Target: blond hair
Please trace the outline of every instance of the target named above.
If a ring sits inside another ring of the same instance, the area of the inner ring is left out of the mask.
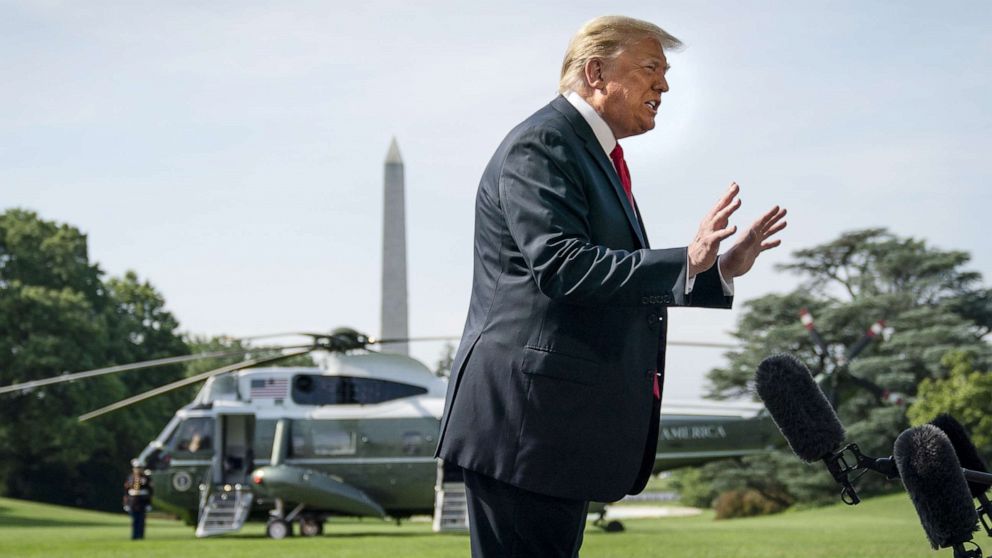
[[[665,50],[675,50],[684,45],[681,41],[654,24],[633,18],[622,16],[600,16],[583,25],[571,40],[563,61],[558,91],[563,94],[573,90],[579,91],[585,84],[585,66],[588,61],[594,58],[610,60],[619,55],[627,45],[646,38],[655,38]]]

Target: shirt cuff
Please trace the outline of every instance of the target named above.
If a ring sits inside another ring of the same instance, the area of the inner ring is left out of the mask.
[[[722,271],[719,266],[719,258],[715,265],[717,268],[723,292],[725,296],[734,296],[734,289],[733,276],[728,280],[724,278]],[[696,274],[687,278],[685,284],[685,294],[688,295],[692,292],[696,278]],[[688,255],[686,261],[686,267],[688,270]]]
[[[687,276],[685,283],[685,295],[689,295],[693,291],[696,275]],[[688,252],[686,255],[686,269],[689,270]]]

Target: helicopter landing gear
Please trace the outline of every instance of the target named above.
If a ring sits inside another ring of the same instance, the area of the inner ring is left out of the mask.
[[[299,524],[300,534],[303,536],[310,537],[319,536],[323,534],[324,521],[321,517],[314,515],[304,515],[300,517]]]
[[[270,513],[270,517],[267,523],[266,530],[266,535],[273,539],[281,539],[292,535],[292,524],[304,508],[304,504],[300,504],[288,514],[285,513],[285,505],[283,499],[277,498],[275,501],[275,508]],[[303,529],[303,520],[301,517],[301,533]],[[319,528],[322,532],[322,524]]]
[[[607,522],[601,527],[605,532],[610,533],[622,532],[626,530],[622,522],[615,520]]]
[[[616,533],[626,531],[623,523],[617,520],[606,521],[605,518],[606,513],[605,509],[599,513],[599,517],[593,522],[594,526],[598,527],[607,533]]]
[[[277,540],[283,539],[292,534],[292,529],[290,523],[280,519],[271,519],[267,522],[266,529],[266,535],[270,538]]]

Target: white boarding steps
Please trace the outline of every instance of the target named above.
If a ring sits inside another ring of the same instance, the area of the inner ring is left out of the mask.
[[[450,466],[446,472],[443,462],[439,461],[437,479],[435,487],[435,502],[432,528],[434,532],[468,532],[469,526],[465,486],[460,471],[454,471]],[[445,479],[446,473],[449,478]]]
[[[206,501],[202,497],[198,525],[196,531],[196,537],[201,538],[240,530],[248,518],[253,498],[252,491],[240,485],[225,485],[220,487],[216,487],[207,494]]]
[[[464,483],[442,483],[442,489],[436,492],[435,506],[433,522],[433,532],[464,532],[469,530],[465,488]]]

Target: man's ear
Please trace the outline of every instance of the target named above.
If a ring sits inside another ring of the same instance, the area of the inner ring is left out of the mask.
[[[601,58],[591,58],[585,63],[584,72],[585,82],[588,88],[598,90],[605,89],[606,85],[606,81],[603,77],[604,64]]]

